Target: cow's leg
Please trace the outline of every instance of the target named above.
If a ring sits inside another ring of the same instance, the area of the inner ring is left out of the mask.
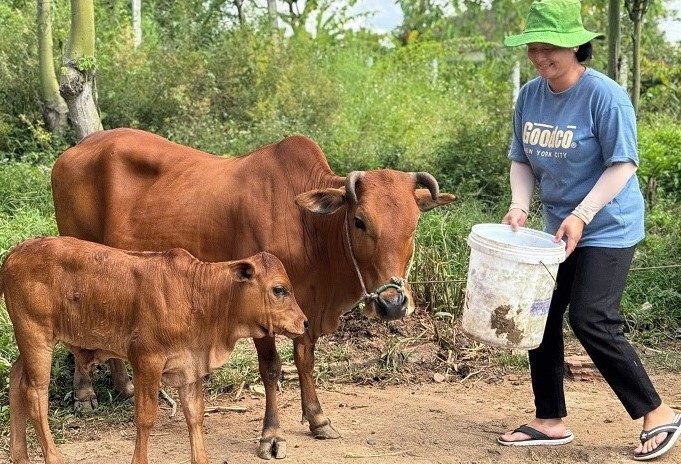
[[[264,337],[253,340],[257,350],[259,363],[259,371],[265,388],[266,400],[266,409],[263,424],[263,430],[258,450],[258,457],[269,460],[273,457],[280,459],[286,457],[286,441],[280,426],[277,401],[277,384],[281,375],[281,360],[275,346],[275,339],[271,337]]]
[[[19,411],[23,407],[36,432],[46,464],[63,464],[64,460],[56,446],[49,428],[48,415],[48,390],[50,379],[52,355],[52,347],[48,342],[41,346],[40,342],[36,340],[31,340],[31,344],[21,343],[19,348],[22,354],[20,363],[14,365],[11,381],[18,386],[18,395],[23,395],[23,399],[18,399],[16,391],[10,394],[16,400],[12,403],[19,405]],[[11,431],[18,433],[17,440],[23,438],[25,444],[25,415],[23,420],[19,416],[19,421],[11,426]],[[19,459],[24,452],[19,444]],[[23,425],[23,432],[17,430]]]
[[[188,426],[191,449],[191,464],[208,464],[208,459],[203,439],[203,431],[202,431],[204,412],[204,401],[202,379],[199,381],[179,387],[178,391],[184,415]]]
[[[98,402],[91,381],[91,368],[79,360],[78,356],[74,356],[74,375],[73,379],[74,397],[74,406],[78,409],[91,410],[97,408]]]
[[[74,378],[74,395],[75,407],[88,410],[97,408],[98,402],[91,381],[91,373],[92,359],[86,360],[85,356],[86,350],[81,350],[76,347],[70,347],[75,359]],[[116,391],[122,394],[124,398],[131,398],[134,394],[134,388],[129,376],[123,360],[114,358],[108,360],[110,368],[112,383]]]
[[[147,358],[142,358],[135,361],[131,360],[133,367],[133,379],[135,386],[134,393],[135,409],[135,421],[137,430],[135,446],[132,462],[132,464],[148,464],[148,447],[150,434],[158,413],[159,406],[158,397],[160,386],[161,374],[163,366]]]
[[[114,358],[108,360],[111,372],[111,378],[114,388],[126,399],[134,396],[134,388],[127,371],[125,363],[122,359]]]
[[[10,456],[13,463],[18,464],[29,464],[27,445],[26,429],[27,423],[27,407],[25,399],[25,381],[23,381],[23,361],[20,355],[13,365],[10,372],[9,398],[10,412]]]
[[[307,333],[305,336],[294,339],[294,358],[298,373],[301,392],[301,397],[303,416],[309,423],[309,427],[315,438],[322,439],[331,439],[340,438],[340,434],[333,427],[329,418],[325,416],[315,390],[313,375],[314,361],[314,351],[316,338],[312,339]]]

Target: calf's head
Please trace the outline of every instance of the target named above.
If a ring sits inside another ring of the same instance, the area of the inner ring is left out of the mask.
[[[411,173],[384,169],[364,172],[356,171],[349,173],[342,188],[329,188],[308,191],[296,196],[296,204],[312,212],[320,214],[332,214],[342,209],[345,213],[342,226],[343,249],[352,265],[363,293],[366,314],[385,320],[396,320],[412,313],[414,309],[414,301],[407,283],[407,279],[415,248],[415,236],[420,213],[449,203],[455,198],[452,194],[440,193],[438,184],[433,176],[425,172]],[[427,188],[416,188],[420,185]]]
[[[235,317],[242,327],[248,327],[248,334],[239,334],[244,337],[259,338],[267,335],[272,336],[280,334],[293,338],[303,335],[308,325],[306,317],[299,306],[294,296],[292,285],[281,261],[270,253],[262,252],[243,260],[235,261],[229,263],[238,290],[233,292],[233,301],[236,311]]]

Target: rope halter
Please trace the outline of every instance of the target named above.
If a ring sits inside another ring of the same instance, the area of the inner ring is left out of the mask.
[[[405,278],[394,276],[391,277],[389,282],[381,285],[372,292],[370,293],[367,291],[365,283],[360,271],[351,243],[348,224],[349,216],[349,207],[347,207],[344,223],[344,233],[352,261],[362,289],[363,295],[352,307],[351,309],[355,309],[362,303],[369,303],[380,298],[381,293],[389,289],[393,289],[400,293],[404,293],[404,288]]]

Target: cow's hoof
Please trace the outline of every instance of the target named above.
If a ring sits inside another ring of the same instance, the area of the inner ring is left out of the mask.
[[[282,438],[261,438],[258,451],[258,458],[269,460],[273,458],[278,459],[282,459],[286,457],[286,440]]]
[[[341,438],[340,434],[331,424],[330,420],[325,424],[310,429],[313,435],[315,439],[336,439]]]
[[[119,389],[118,390],[125,399],[129,399],[134,397],[134,387],[132,383],[128,382],[123,388]]]
[[[75,399],[73,407],[75,412],[88,411],[92,411],[98,407],[98,402],[95,396],[92,398],[86,398],[81,400],[79,399]]]

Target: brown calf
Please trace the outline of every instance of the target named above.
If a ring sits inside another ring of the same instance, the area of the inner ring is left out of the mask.
[[[71,349],[79,363],[90,365],[112,358],[127,359],[132,364],[134,382],[136,437],[133,464],[146,463],[150,431],[158,412],[158,393],[161,381],[178,389],[189,431],[192,464],[208,462],[202,434],[204,404],[202,386],[204,376],[227,361],[238,339],[284,334],[292,338],[304,334],[307,322],[293,295],[292,287],[282,263],[273,255],[264,252],[242,260],[216,263],[203,263],[181,248],[160,252],[128,252],[68,237],[48,237],[28,240],[18,245],[10,254],[0,272],[0,292],[4,294],[20,354],[12,368],[10,379],[10,454],[14,463],[27,464],[26,422],[28,417],[34,426],[46,464],[60,464],[64,462],[52,439],[47,418],[48,392],[53,348],[59,340]]]

